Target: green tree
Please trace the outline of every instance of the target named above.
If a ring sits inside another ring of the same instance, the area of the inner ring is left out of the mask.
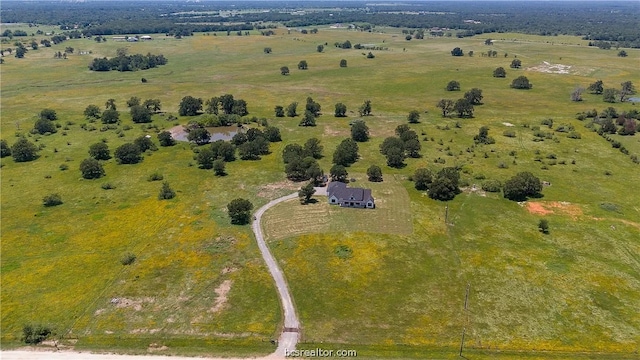
[[[159,133],[158,134],[158,138],[160,145],[161,146],[165,147],[170,146],[172,146],[176,144],[176,142],[169,131],[163,131]]]
[[[606,90],[605,88],[602,94],[603,96],[603,101],[606,102],[610,103],[614,103],[616,102],[616,98],[618,94],[618,91],[615,89],[611,88],[607,88]]]
[[[209,143],[210,139],[210,133],[204,128],[196,128],[189,131],[189,132],[187,136],[187,140],[195,143],[198,145],[203,145]]]
[[[330,170],[330,176],[333,182],[334,181],[347,182],[348,173],[345,167],[341,165],[337,164],[332,166]]]
[[[506,72],[504,68],[503,67],[499,67],[495,69],[493,73],[493,77],[501,78],[505,78],[506,76]]]
[[[305,155],[303,156],[305,157],[309,156],[315,159],[319,159],[323,157],[322,153],[323,151],[323,147],[320,141],[316,138],[309,138],[305,143],[302,152],[299,156]]]
[[[143,106],[147,108],[150,112],[156,113],[160,111],[161,109],[161,101],[158,99],[148,99],[143,102]]]
[[[478,135],[474,136],[474,142],[477,144],[493,144],[495,143],[495,139],[489,136],[488,137],[489,128],[486,126],[482,126],[479,130],[479,131]]]
[[[631,81],[627,81],[622,83],[621,84],[621,89],[619,93],[620,98],[620,102],[624,102],[627,98],[627,97],[636,93],[636,91],[634,86]]]
[[[220,159],[218,159],[214,161],[212,165],[214,172],[216,176],[222,176],[226,175],[226,166],[224,160]]]
[[[26,162],[34,160],[38,157],[37,153],[38,149],[35,144],[32,143],[22,136],[11,148],[11,154],[15,162]]]
[[[149,135],[145,135],[139,137],[134,140],[134,144],[144,153],[148,150],[155,151],[158,149],[154,142],[151,140],[151,136]]]
[[[349,166],[357,161],[358,157],[358,145],[353,139],[349,138],[342,141],[338,146],[335,151],[333,155],[333,163],[345,166]]]
[[[80,166],[80,170],[84,179],[96,179],[101,177],[105,175],[105,172],[102,165],[99,161],[94,158],[87,158],[81,162]]]
[[[306,154],[306,150],[298,144],[287,144],[283,150],[282,158],[284,163],[287,164],[295,160],[302,160],[302,158],[308,156],[312,156]],[[315,139],[318,144],[319,140]],[[320,151],[320,158],[322,149]]]
[[[277,117],[284,117],[285,115],[284,108],[282,106],[278,105],[274,108],[276,118]]]
[[[351,129],[351,138],[355,141],[360,142],[364,142],[368,141],[369,137],[369,129],[365,122],[361,120],[357,120],[352,124]]]
[[[383,181],[382,172],[380,167],[376,165],[371,165],[367,170],[368,181],[375,182],[381,182]]]
[[[510,200],[519,201],[524,201],[527,197],[538,196],[542,188],[542,182],[530,172],[519,172],[513,177],[506,181],[503,188],[504,197]]]
[[[253,209],[253,204],[249,200],[238,198],[231,201],[227,206],[229,216],[232,224],[242,225],[249,223],[251,214],[251,210]]]
[[[440,99],[436,106],[441,109],[442,113],[442,116],[445,117],[449,116],[454,110],[454,104],[453,100],[447,99]]]
[[[347,108],[345,104],[341,103],[337,103],[336,105],[335,103],[335,109],[334,116],[337,117],[344,117],[346,116]]]
[[[296,117],[297,115],[297,107],[298,103],[296,102],[292,102],[292,103],[288,105],[286,109],[286,113],[287,117]]]
[[[263,50],[263,51],[265,54],[269,54],[272,53],[272,48],[270,47],[265,47]]]
[[[149,109],[147,107],[140,105],[134,105],[130,107],[130,112],[132,119],[133,123],[147,123],[152,121],[151,117],[151,113]]]
[[[0,158],[3,158],[11,155],[11,150],[6,140],[2,139],[1,141],[0,139]]]
[[[375,55],[371,52],[369,52],[366,56],[367,59],[371,59],[375,58]]]
[[[115,99],[111,98],[105,102],[105,107],[106,109],[117,110],[116,103],[115,104]]]
[[[165,181],[166,182],[163,182],[162,186],[159,192],[158,199],[161,200],[167,200],[172,199],[176,196],[176,192],[170,187],[169,183]]]
[[[301,60],[298,64],[298,69],[301,70],[307,70],[308,68],[308,64],[306,60]]]
[[[298,196],[302,204],[307,204],[309,203],[311,198],[316,191],[314,187],[312,182],[311,182],[307,184],[303,186],[302,186],[298,192]]]
[[[267,126],[269,127],[266,127],[264,133],[264,137],[270,142],[278,142],[282,141],[281,134],[279,128],[271,126]]]
[[[418,190],[425,191],[423,190],[428,190],[433,180],[433,175],[431,171],[425,168],[419,168],[414,172],[413,179],[414,183],[414,187]]]
[[[520,59],[515,59],[511,61],[510,67],[513,68],[517,69],[521,68],[522,64]]]
[[[586,89],[589,91],[594,94],[602,94],[604,90],[603,81],[601,80],[597,80],[597,81],[589,85],[590,86]]]
[[[57,130],[55,124],[51,120],[44,118],[40,118],[35,122],[34,127],[34,129],[37,133],[42,134],[51,133],[55,133]]]
[[[380,146],[380,151],[384,156],[388,155],[389,151],[394,148],[400,149],[400,153],[404,153],[404,143],[400,138],[396,137],[387,137]]]
[[[119,112],[116,110],[110,108],[102,112],[101,119],[102,123],[107,124],[115,124],[119,122]]]
[[[23,47],[17,47],[15,51],[15,57],[18,58],[23,58],[27,51],[27,49]]]
[[[108,160],[111,158],[110,151],[107,144],[103,143],[104,142],[101,142],[93,144],[89,147],[89,155],[93,158],[97,160]]]
[[[340,62],[340,67],[345,68],[347,67],[347,60],[343,59]]]
[[[226,162],[230,162],[235,160],[235,147],[231,143],[221,140],[217,140],[211,144],[211,148],[215,155],[217,159],[221,159]]]
[[[324,49],[324,45],[317,45],[317,52],[322,53]]]
[[[48,120],[53,121],[57,120],[58,118],[55,110],[46,108],[44,109],[42,109],[39,115],[39,118]]]
[[[452,80],[447,84],[446,89],[448,91],[460,91],[460,84],[458,81]]]
[[[469,118],[473,117],[474,108],[473,105],[469,100],[465,98],[461,98],[456,101],[454,105],[453,109],[457,114],[459,118]]]
[[[420,156],[421,145],[418,139],[416,138],[411,138],[413,139],[409,139],[404,142],[404,149],[407,156],[413,158],[419,158]]]
[[[365,100],[363,104],[359,109],[359,112],[360,116],[370,116],[371,114],[372,109],[371,102],[370,100]]]
[[[143,160],[142,152],[138,146],[132,143],[126,143],[115,149],[114,155],[117,160],[119,164],[134,164],[138,163]]]
[[[464,94],[464,98],[468,100],[472,105],[478,105],[482,104],[483,95],[482,94],[482,90],[477,88],[473,88]]]
[[[299,124],[299,126],[316,126],[316,118],[312,112],[308,110],[306,110],[304,115]]]
[[[195,98],[191,96],[186,96],[182,98],[179,107],[179,116],[194,116],[198,114],[202,110],[203,100],[200,98]]]
[[[464,53],[462,49],[458,47],[456,47],[451,51],[451,55],[454,56],[464,56]]]
[[[290,74],[290,71],[288,67],[287,66],[283,66],[280,68],[281,74],[285,76]]]
[[[407,117],[408,122],[413,124],[418,123],[419,123],[420,116],[420,112],[416,110],[412,110]]]
[[[619,57],[627,57],[628,55],[626,51],[624,50],[620,50],[617,55]]]
[[[210,169],[213,167],[213,163],[215,159],[215,156],[213,150],[209,147],[204,147],[199,150],[195,157],[196,162],[198,163],[200,168],[205,169]]]
[[[100,109],[98,106],[94,105],[89,105],[85,108],[84,113],[85,117],[89,119],[99,119],[100,117]]]
[[[386,154],[387,161],[387,165],[390,167],[395,168],[401,168],[405,166],[404,162],[405,156],[403,149],[395,147],[393,147],[388,150]]]
[[[127,101],[127,106],[131,108],[131,107],[140,105],[141,99],[138,97],[133,96],[128,100]]]
[[[519,76],[519,77],[513,80],[511,86],[511,88],[518,89],[531,89],[533,86],[529,81],[527,77],[525,76]]]
[[[459,173],[457,169],[452,167],[447,167],[442,169],[437,173],[429,187],[428,193],[429,197],[436,200],[447,201],[452,200],[455,196],[461,192],[458,186],[459,180]]]

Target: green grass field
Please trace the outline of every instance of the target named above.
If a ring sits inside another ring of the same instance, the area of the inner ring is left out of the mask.
[[[334,148],[349,135],[349,126],[363,100],[372,100],[373,116],[365,118],[373,139],[360,145],[360,160],[347,170],[382,201],[377,210],[332,209],[322,201],[302,207],[298,202],[283,203],[266,213],[264,223],[275,256],[281,261],[302,321],[304,349],[323,344],[359,349],[359,357],[446,358],[457,356],[463,327],[468,358],[527,356],[534,358],[617,358],[637,356],[640,344],[640,210],[637,190],[638,166],[575,118],[576,112],[609,107],[596,95],[586,94],[580,104],[569,101],[572,89],[602,79],[608,88],[629,80],[640,86],[639,50],[628,50],[628,58],[617,58],[616,52],[587,47],[579,38],[497,34],[493,47],[483,45],[485,37],[406,40],[397,28],[370,33],[323,28],[316,35],[305,35],[280,29],[271,37],[196,34],[179,40],[154,34],[153,42],[129,43],[80,39],[29,52],[23,60],[8,55],[1,66],[1,138],[12,144],[23,134],[42,148],[36,161],[16,164],[10,157],[1,160],[1,341],[3,348],[20,346],[22,327],[28,323],[48,323],[77,348],[146,353],[151,343],[167,346],[163,353],[248,355],[269,353],[282,321],[275,289],[248,227],[230,226],[225,205],[236,197],[248,198],[258,207],[299,187],[285,179],[281,157],[285,145],[319,137],[326,151],[319,164],[328,173]],[[113,159],[105,163],[106,178],[83,181],[78,167],[91,144],[105,140],[112,151],[121,144],[155,131],[131,123],[125,103],[132,96],[161,99],[164,115],[153,115],[159,130],[175,126],[165,117],[176,114],[181,97],[189,95],[205,99],[227,93],[248,101],[250,116],[265,117],[282,131],[283,142],[271,144],[271,154],[258,161],[237,161],[227,164],[227,177],[214,177],[213,172],[197,168],[189,144],[158,149],[136,165],[117,165]],[[467,190],[449,203],[449,225],[444,224],[444,203],[431,200],[406,179],[419,167],[437,168],[462,165],[462,180],[480,186],[481,177],[503,181],[520,171],[529,171],[551,183],[532,204],[522,206],[494,194]],[[421,123],[412,126],[422,141],[422,159],[408,159],[406,169],[388,169],[378,147],[414,109],[421,111]],[[111,56],[122,46],[132,53],[165,54],[168,65],[138,72],[90,72],[87,66],[94,57]],[[114,130],[83,131],[85,106],[92,104],[102,107],[108,98],[115,98],[124,125],[133,127],[118,138]],[[434,104],[441,98],[457,99],[474,86],[483,90],[484,100],[471,119],[443,119]],[[273,118],[273,106],[305,101],[311,95],[324,109],[316,128],[298,128],[299,118]],[[558,141],[534,142],[532,127],[547,117],[574,126],[583,138],[572,140],[557,132]],[[49,136],[28,134],[42,108],[56,109],[61,129]],[[362,51],[334,48],[333,42],[351,41],[389,47],[367,60]],[[157,170],[178,193],[171,201],[156,200],[161,183],[146,181]],[[468,151],[480,126],[486,125],[497,142]],[[384,183],[368,183],[363,175],[372,163],[383,167]],[[546,62],[571,66],[568,74],[552,74],[534,70]],[[511,79],[525,74],[535,86],[527,92],[509,88]],[[42,196],[59,192],[65,204],[51,208],[42,207]],[[615,136],[633,153],[640,156],[639,138]],[[348,105],[348,118],[333,118],[333,105],[339,101]],[[536,223],[543,217],[550,221],[550,235],[539,234]],[[459,80],[463,91],[451,94],[444,89],[449,80]],[[65,61],[52,56],[69,45],[76,50]],[[223,306],[215,308],[222,284],[230,285]],[[138,256],[131,266],[123,266],[119,261],[128,251]],[[492,78],[492,70],[499,66],[507,68],[507,79]],[[450,50],[457,46],[476,56],[451,57]],[[514,55],[523,61],[523,69],[508,68]],[[463,311],[466,284],[470,284],[469,311]],[[489,48],[500,52],[497,58],[481,57]],[[341,244],[352,250],[351,256],[338,256]],[[310,63],[307,71],[296,70],[300,59]],[[513,139],[501,135],[508,128],[518,133]],[[281,65],[291,68],[290,76],[280,76]],[[633,105],[616,103],[618,111],[633,109]],[[107,182],[117,186],[112,190],[100,189]],[[339,68],[340,59],[348,60],[348,68]],[[320,54],[315,46],[328,43]],[[556,166],[545,157],[554,154]],[[615,204],[616,212],[602,203]]]

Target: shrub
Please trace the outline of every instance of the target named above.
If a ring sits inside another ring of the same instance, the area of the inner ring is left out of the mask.
[[[383,180],[382,176],[382,172],[380,167],[376,165],[371,165],[367,170],[367,172],[368,180],[372,182],[380,182]]]
[[[105,190],[115,189],[116,187],[110,183],[105,183],[101,185],[101,188]]]
[[[163,131],[158,134],[158,138],[160,145],[164,147],[171,146],[175,145],[176,142],[169,131]]]
[[[65,171],[68,170],[69,166],[66,164],[61,164],[59,167],[59,168],[61,171]]]
[[[147,181],[151,182],[154,181],[160,181],[164,179],[163,175],[158,172],[155,172],[148,176]]]
[[[148,150],[155,151],[158,149],[151,139],[150,136],[146,135],[148,136],[141,136],[137,138],[134,140],[134,144],[139,148],[141,152],[144,152]]]
[[[504,136],[514,138],[512,137],[516,137],[516,132],[513,130],[512,130],[508,129],[510,130],[505,130],[503,133]]]
[[[103,142],[102,142],[91,145],[89,149],[89,155],[93,158],[97,160],[107,160],[111,158],[110,153],[108,146]]]
[[[222,176],[226,175],[225,163],[224,160],[220,159],[218,159],[214,161],[212,165],[214,172],[216,176]]]
[[[53,333],[52,329],[48,326],[40,325],[34,325],[28,324],[23,327],[23,337],[22,339],[25,343],[34,345],[40,343],[45,340]]]
[[[231,201],[227,206],[229,216],[232,224],[236,224],[240,225],[247,224],[250,220],[250,213],[253,208],[253,204],[248,200],[240,198],[238,198]]]
[[[135,254],[131,253],[127,253],[120,259],[120,263],[124,266],[130,265],[134,263],[137,258]]]
[[[567,137],[573,139],[581,139],[581,137],[580,133],[574,131],[567,133]]]
[[[139,147],[132,143],[127,143],[122,145],[115,150],[114,154],[116,158],[120,164],[136,164],[142,160],[142,153]]]
[[[511,200],[520,201],[525,200],[529,196],[537,196],[542,189],[542,182],[530,172],[521,172],[505,182],[504,187],[504,197]]]
[[[163,184],[158,196],[159,201],[160,200],[165,200],[174,198],[176,195],[175,191],[170,187],[169,183],[165,181]]]
[[[46,118],[40,118],[35,122],[34,127],[35,132],[39,133],[40,134],[53,133],[57,132],[55,124],[50,120]]]
[[[489,192],[500,192],[502,187],[502,185],[500,181],[494,179],[490,179],[483,182],[482,182],[481,186],[482,190]]]
[[[547,220],[545,219],[541,219],[539,222],[538,227],[539,231],[545,234],[548,234],[549,232],[549,225]]]
[[[46,207],[50,207],[57,206],[63,204],[63,202],[60,195],[56,193],[45,196],[43,199],[43,205]]]

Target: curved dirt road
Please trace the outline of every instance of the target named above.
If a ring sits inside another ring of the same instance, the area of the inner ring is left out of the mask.
[[[255,235],[262,256],[275,282],[282,305],[284,316],[284,328],[278,342],[278,346],[276,352],[268,357],[273,358],[285,358],[285,350],[294,350],[299,338],[299,328],[300,324],[297,316],[295,310],[291,296],[282,271],[273,256],[270,252],[265,241],[260,224],[262,215],[270,208],[277,204],[289,200],[294,199],[298,196],[297,192],[289,195],[273,200],[266,204],[256,211],[255,215],[255,219],[252,224],[252,229]]]

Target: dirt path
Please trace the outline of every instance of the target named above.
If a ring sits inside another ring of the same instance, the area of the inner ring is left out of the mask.
[[[273,256],[270,252],[264,238],[261,226],[261,217],[267,210],[277,204],[289,200],[294,199],[298,196],[297,192],[289,195],[273,200],[266,204],[256,211],[254,220],[252,224],[252,229],[255,235],[260,251],[267,266],[275,282],[282,305],[284,313],[284,328],[279,340],[276,352],[272,354],[273,358],[284,358],[285,350],[294,350],[299,338],[299,329],[300,325],[287,284],[282,271]]]
[[[0,359],[5,360],[142,360],[146,359],[155,360],[184,360],[205,359],[203,358],[184,357],[174,356],[144,355],[103,354],[97,354],[69,351],[61,351],[57,352],[49,351],[39,351],[17,350],[15,351],[7,351],[0,352]],[[206,358],[209,360],[248,360],[246,359],[218,358]],[[265,359],[272,357],[262,358]]]

